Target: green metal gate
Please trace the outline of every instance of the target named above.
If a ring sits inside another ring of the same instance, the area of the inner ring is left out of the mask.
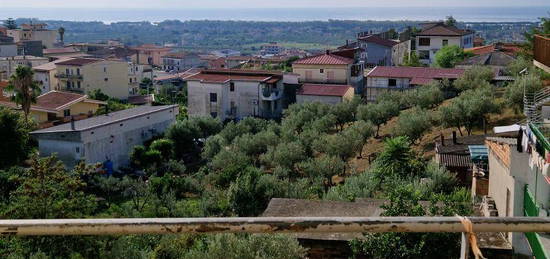
[[[546,259],[550,258],[546,252],[540,240],[539,234],[532,232],[525,234],[531,247],[532,252],[536,259]],[[538,217],[540,208],[536,203],[534,197],[528,188],[528,185],[525,185],[524,192],[524,210],[525,216]]]

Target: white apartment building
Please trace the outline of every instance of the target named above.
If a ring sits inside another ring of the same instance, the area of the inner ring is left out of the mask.
[[[35,131],[30,133],[38,140],[40,156],[49,156],[55,153],[70,169],[82,161],[88,163],[101,163],[110,162],[115,169],[129,165],[129,154],[133,147],[142,144],[153,137],[163,133],[175,120],[179,110],[177,105],[167,105],[165,106],[143,106],[111,113],[86,119],[63,124],[49,128]]]
[[[31,56],[13,56],[11,57],[0,57],[0,81],[4,80],[8,80],[15,72],[18,66],[25,66],[32,67],[41,65],[49,62],[48,58]]]
[[[244,117],[253,116],[268,118],[276,118],[281,116],[283,109],[286,104],[284,93],[283,75],[280,73],[269,73],[264,71],[242,70],[204,70],[199,73],[186,78],[188,93],[188,112],[189,116],[207,116],[218,117],[223,120],[228,119],[239,119]]]
[[[435,53],[445,46],[451,46],[456,45],[463,49],[473,47],[474,31],[459,29],[453,26],[449,26],[442,23],[429,23],[423,24],[423,28],[421,32],[416,35],[416,48],[417,54],[421,62],[425,64],[432,64],[434,61]]]

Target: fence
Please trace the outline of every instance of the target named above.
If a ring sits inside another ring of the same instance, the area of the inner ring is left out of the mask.
[[[539,35],[535,35],[534,38],[534,59],[548,67],[550,67],[550,38]]]
[[[545,259],[550,258],[544,248],[540,239],[539,234],[532,232],[526,232],[525,235],[530,245],[532,252],[536,259]],[[527,184],[524,189],[524,210],[525,216],[535,217],[539,217],[539,207],[536,203],[536,201],[531,193],[528,188]]]

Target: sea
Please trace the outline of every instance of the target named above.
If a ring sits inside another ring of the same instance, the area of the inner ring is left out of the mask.
[[[132,22],[141,21],[158,22],[166,20],[230,20],[253,21],[314,21],[341,20],[363,20],[391,21],[404,20],[417,21],[440,20],[450,15],[459,21],[468,22],[529,22],[538,21],[539,17],[550,17],[550,5],[546,6],[508,7],[388,7],[328,8],[244,8],[234,9],[230,8],[218,9],[214,8],[206,9],[186,9],[177,7],[172,9],[129,9],[95,9],[87,8],[83,9],[71,8],[0,8],[0,20],[10,17],[15,18],[36,18],[42,20],[88,21],[99,21],[107,23],[126,21]]]

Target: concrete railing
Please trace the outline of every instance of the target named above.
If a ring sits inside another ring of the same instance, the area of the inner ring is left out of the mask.
[[[459,217],[259,217],[255,218],[136,218],[114,219],[76,219],[0,220],[0,234],[5,235],[32,236],[41,235],[107,235],[130,234],[163,234],[186,233],[332,233],[355,232],[359,233],[368,232],[468,232],[463,219]],[[468,217],[473,232],[550,232],[550,217]]]

